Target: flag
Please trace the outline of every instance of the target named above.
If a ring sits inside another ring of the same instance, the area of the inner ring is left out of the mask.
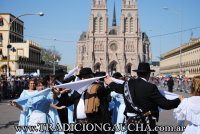
[[[104,76],[100,77],[98,77],[82,80],[73,82],[59,85],[54,86],[54,88],[67,88],[72,90],[76,90],[79,94],[83,94],[81,93],[84,92],[88,87],[89,86],[94,82],[97,80],[99,80],[101,78],[106,77]]]

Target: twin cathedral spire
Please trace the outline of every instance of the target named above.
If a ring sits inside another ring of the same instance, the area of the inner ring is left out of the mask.
[[[121,0],[122,4],[120,17],[116,12],[116,8],[115,4],[117,4],[117,0],[114,4],[113,11],[113,15],[111,16],[112,24],[108,26],[108,22],[109,16],[108,18],[107,0],[92,0],[91,15],[90,13],[89,27],[87,32],[83,32],[80,38],[78,43],[77,58],[77,65],[82,64],[86,67],[91,67],[95,71],[103,71],[112,74],[117,71],[123,74],[133,74],[132,69],[137,69],[138,64],[143,55],[143,50],[140,30],[139,27],[138,10],[136,4],[138,0]],[[119,23],[117,20],[117,16],[119,16]]]
[[[93,0],[90,19],[90,23],[89,32],[92,34],[105,34],[109,33],[110,30],[108,24],[107,5],[107,0]],[[134,29],[134,25],[138,25],[138,21],[137,6],[136,7],[137,0],[122,0],[122,7],[119,28],[120,26],[120,30],[118,30],[118,32],[125,33],[134,34],[138,32],[138,29]],[[116,15],[115,2],[114,3],[113,15],[112,22],[112,27],[117,27]],[[112,28],[111,30],[113,30]]]

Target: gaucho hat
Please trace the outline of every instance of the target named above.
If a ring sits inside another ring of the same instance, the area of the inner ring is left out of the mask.
[[[83,77],[87,75],[94,75],[94,74],[91,69],[92,68],[82,68],[77,76],[79,77]]]
[[[139,63],[138,68],[137,70],[133,70],[131,71],[140,72],[155,72],[155,70],[151,70],[150,68],[150,64],[148,63],[146,63],[142,62],[144,63]]]

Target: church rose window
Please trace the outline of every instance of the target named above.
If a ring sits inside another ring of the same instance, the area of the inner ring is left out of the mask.
[[[114,43],[110,45],[110,49],[113,51],[116,51],[117,49],[117,44]]]

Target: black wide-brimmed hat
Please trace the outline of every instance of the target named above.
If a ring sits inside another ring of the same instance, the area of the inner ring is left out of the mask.
[[[106,76],[106,72],[95,72],[94,75],[96,77]]]
[[[55,76],[58,77],[62,76],[69,73],[67,73],[67,72],[62,69],[59,69],[55,71]]]
[[[122,73],[116,72],[111,76],[113,77],[117,79],[118,79],[122,77],[124,77],[120,74]]]
[[[82,68],[77,76],[79,77],[83,77],[87,75],[94,75],[94,74],[91,69],[92,68]]]
[[[150,64],[148,63],[139,63],[138,68],[137,70],[133,70],[131,71],[140,72],[155,72],[155,70],[151,70],[150,68]]]

